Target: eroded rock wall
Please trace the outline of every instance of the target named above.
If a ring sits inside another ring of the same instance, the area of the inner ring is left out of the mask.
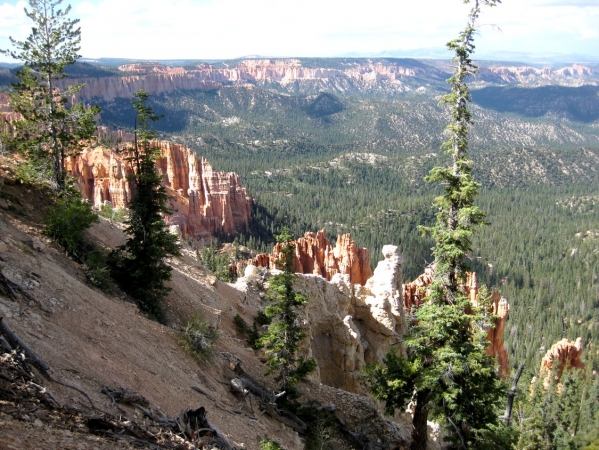
[[[333,84],[340,79],[366,86],[375,82],[390,83],[403,90],[405,79],[414,77],[444,80],[448,77],[451,68],[447,66],[436,67],[432,65],[414,64],[406,60],[402,63],[394,64],[390,61],[378,62],[367,60],[345,64],[343,68],[304,67],[298,59],[253,59],[240,61],[237,65],[230,67],[217,67],[207,64],[200,64],[194,68],[170,67],[154,63],[127,64],[118,68],[123,72],[123,76],[117,76],[71,80],[70,83],[86,83],[77,95],[79,99],[100,99],[108,101],[118,97],[130,98],[141,86],[149,93],[153,94],[169,92],[176,90],[216,90],[227,84],[272,82],[284,85],[300,81],[316,81]],[[476,81],[503,83],[539,84],[550,83],[582,84],[587,78],[596,76],[596,71],[589,67],[575,64],[557,70],[527,66],[492,66],[482,67],[476,77]]]
[[[172,214],[165,218],[168,224],[178,228],[183,236],[203,239],[218,232],[234,234],[248,229],[251,215],[251,200],[240,183],[238,175],[232,172],[219,172],[214,170],[205,158],[198,156],[183,146],[164,141],[156,141],[156,146],[160,148],[161,155],[156,164],[158,170],[165,178],[163,183],[171,197],[170,206]],[[97,206],[110,202],[113,207],[126,207],[132,196],[132,187],[126,176],[132,172],[132,166],[123,158],[124,152],[117,153],[111,149],[98,145],[83,151],[79,156],[68,159],[66,166],[69,173],[77,178],[81,193]]]
[[[380,362],[392,346],[403,353],[403,348],[399,344],[401,335],[408,332],[402,305],[402,281],[401,276],[402,258],[395,246],[387,246],[383,248],[384,260],[380,261],[372,276],[362,285],[352,282],[348,273],[337,273],[332,276],[330,282],[320,275],[299,275],[294,288],[309,298],[301,315],[307,337],[302,351],[306,356],[315,358],[318,364],[318,371],[313,377],[314,381],[356,393],[367,393],[366,387],[362,385],[357,376],[367,363]]]
[[[325,228],[316,233],[308,232],[301,238],[292,242],[295,246],[294,263],[293,267],[296,273],[318,275],[330,281],[335,274],[349,275],[351,284],[364,285],[372,275],[372,271],[370,267],[370,257],[368,249],[357,247],[350,234],[339,235],[336,242],[335,247],[331,246],[326,236]],[[282,259],[281,244],[279,243],[274,248],[272,254],[258,254],[251,263],[257,266],[273,269],[277,267],[276,261]]]

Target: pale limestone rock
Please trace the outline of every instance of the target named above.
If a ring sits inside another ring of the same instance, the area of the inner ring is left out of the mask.
[[[35,237],[34,237],[30,239],[25,242],[33,249],[39,252],[43,252],[46,248],[46,245],[39,239]]]
[[[362,385],[357,376],[368,362],[380,362],[392,346],[403,352],[401,345],[397,345],[401,336],[407,329],[403,310],[401,269],[402,259],[395,246],[385,246],[384,251],[385,259],[380,262],[373,276],[362,285],[351,283],[351,274],[334,273],[330,282],[318,275],[298,275],[294,288],[308,297],[309,301],[305,305],[300,316],[307,337],[301,350],[305,356],[315,358],[318,364],[317,372],[310,377],[313,381],[357,393],[367,393],[367,388]],[[242,281],[238,281],[237,286],[242,289],[247,289],[251,279],[257,277],[255,266],[249,266]]]

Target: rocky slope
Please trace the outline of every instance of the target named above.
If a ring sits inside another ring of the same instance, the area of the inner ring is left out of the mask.
[[[155,145],[160,149],[161,155],[156,164],[159,171],[164,177],[164,184],[171,198],[170,209],[174,212],[165,220],[185,237],[201,240],[219,232],[232,234],[245,231],[249,228],[251,213],[251,201],[236,174],[214,171],[206,159],[199,157],[193,152],[180,145],[158,140]],[[126,150],[119,153],[100,145],[96,145],[85,150],[75,158],[70,158],[67,164],[67,171],[77,178],[80,190],[97,207],[109,201],[114,208],[126,207],[132,195],[132,187],[126,176],[132,173],[132,167],[126,160]]]
[[[49,365],[52,378],[71,385],[89,395],[89,400],[80,392],[51,381],[36,378],[61,405],[77,408],[83,416],[72,424],[54,405],[49,411],[45,405],[35,414],[20,409],[16,403],[0,403],[1,445],[10,448],[110,448],[110,441],[90,434],[88,419],[105,414],[90,407],[90,399],[95,407],[112,415],[127,418],[122,425],[143,424],[147,419],[140,408],[112,402],[102,391],[105,387],[130,389],[145,397],[153,411],[161,410],[168,418],[176,417],[182,409],[205,407],[210,421],[236,448],[258,449],[261,437],[274,438],[289,450],[304,448],[302,438],[290,427],[265,414],[258,414],[248,402],[244,404],[229,389],[229,381],[236,376],[234,363],[240,362],[249,374],[272,388],[276,385],[269,377],[264,377],[265,367],[260,361],[260,353],[251,349],[236,330],[232,318],[240,312],[252,317],[265,303],[259,290],[219,282],[198,263],[192,253],[170,261],[173,268],[172,290],[165,303],[170,326],[162,326],[145,318],[125,295],[117,289],[108,295],[87,284],[83,267],[68,259],[60,248],[41,234],[41,218],[49,203],[46,190],[13,184],[10,165],[0,156],[0,253],[2,281],[0,285],[0,316]],[[381,269],[355,298],[363,299],[344,310],[326,295],[316,299],[304,312],[310,332],[309,347],[322,366],[320,376],[323,381],[332,379],[333,361],[327,361],[325,355],[333,351],[323,337],[338,326],[337,318],[329,320],[339,309],[339,316],[352,311],[360,325],[346,327],[348,338],[357,329],[361,335],[352,342],[356,349],[375,335],[387,336],[389,342],[402,329],[400,264],[395,251],[389,251]],[[381,416],[372,400],[333,387],[309,381],[300,385],[305,400],[336,405],[334,415],[377,449],[403,448],[411,429],[400,419],[394,424]],[[178,329],[197,314],[218,331],[219,336],[214,356],[199,363],[179,346]],[[100,245],[110,248],[122,243],[125,237],[119,228],[105,220],[91,229],[88,238]],[[347,439],[337,436],[329,442],[336,448],[350,448]],[[353,355],[347,353],[344,373],[350,374]],[[130,448],[126,441],[120,440],[111,447]],[[378,359],[375,346],[365,352]],[[341,289],[349,289],[349,280],[342,280]],[[319,277],[319,283],[331,284]]]

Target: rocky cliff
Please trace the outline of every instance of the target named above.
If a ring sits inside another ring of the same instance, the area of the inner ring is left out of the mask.
[[[86,83],[84,87],[77,95],[79,99],[101,99],[107,101],[119,97],[129,98],[142,85],[147,92],[154,94],[169,92],[176,90],[214,90],[226,85],[244,83],[256,84],[265,82],[278,84],[284,86],[297,82],[317,82],[329,85],[333,88],[341,81],[364,86],[380,83],[399,91],[410,90],[411,80],[418,84],[422,80],[442,82],[450,76],[451,66],[442,63],[434,65],[414,60],[373,60],[367,59],[338,61],[333,67],[305,67],[300,59],[254,59],[241,61],[235,65],[222,67],[206,64],[200,64],[195,68],[170,67],[154,63],[128,64],[118,68],[123,72],[122,76],[83,79],[69,81]],[[490,65],[482,68],[476,78],[476,82],[497,83],[541,84],[550,82],[560,84],[583,84],[597,75],[590,67],[579,65],[574,65],[555,70],[548,67],[541,69],[529,66],[500,66]]]
[[[293,267],[296,273],[318,275],[330,281],[335,274],[349,275],[349,281],[353,284],[364,285],[372,275],[372,271],[370,267],[370,257],[368,249],[357,247],[350,234],[339,235],[334,248],[329,244],[324,228],[316,233],[308,232],[302,237],[293,242],[295,248],[294,263]],[[278,243],[271,254],[259,254],[252,262],[255,266],[271,268],[277,268],[276,261],[282,258],[281,248],[282,244]]]
[[[183,146],[164,141],[157,141],[156,146],[160,148],[161,156],[157,161],[157,168],[164,177],[164,184],[171,198],[170,209],[174,212],[166,219],[168,224],[178,229],[182,236],[203,239],[218,232],[234,234],[248,229],[251,213],[251,200],[241,185],[238,174],[214,171],[206,159],[198,156]],[[113,207],[125,207],[131,199],[132,187],[127,180],[127,174],[133,173],[130,164],[123,159],[124,152],[117,153],[111,149],[98,145],[83,151],[78,157],[68,159],[67,169],[70,174],[76,177],[82,194],[97,206],[110,202]]]
[[[313,381],[357,393],[367,394],[367,389],[362,385],[357,376],[367,363],[380,362],[392,346],[402,352],[401,336],[407,332],[407,328],[402,303],[402,280],[401,276],[402,258],[395,246],[384,246],[383,251],[384,259],[380,261],[372,276],[361,285],[351,281],[349,273],[335,273],[329,281],[319,275],[299,275],[294,287],[309,298],[301,315],[307,337],[302,351],[306,356],[315,358],[318,364],[317,373],[312,377]],[[257,273],[261,269],[255,266],[248,266],[245,277],[237,282],[247,290],[252,283],[260,279]]]
[[[574,343],[565,338],[556,343],[550,348],[542,359],[540,367],[540,376],[544,378],[543,384],[546,389],[549,387],[554,368],[556,380],[559,381],[565,369],[569,370],[573,368],[583,369],[585,366],[581,359],[582,351],[582,340],[579,336]]]

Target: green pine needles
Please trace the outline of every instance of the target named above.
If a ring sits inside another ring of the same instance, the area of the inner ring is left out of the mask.
[[[34,26],[28,38],[24,41],[11,40],[15,50],[0,50],[0,52],[22,61],[25,65],[17,74],[20,81],[12,85],[14,90],[10,95],[10,105],[22,118],[13,123],[14,131],[13,136],[8,139],[8,145],[27,157],[26,171],[30,180],[52,178],[59,190],[65,189],[65,159],[69,156],[79,153],[82,140],[88,139],[94,134],[96,127],[94,117],[101,109],[95,106],[84,108],[82,104],[69,104],[70,100],[84,85],[67,86],[62,81],[66,76],[65,67],[74,64],[79,57],[81,37],[80,28],[75,28],[79,19],[69,19],[70,6],[63,10],[57,8],[63,0],[29,0],[30,10],[25,9],[25,13],[33,22]]]
[[[275,275],[270,279],[266,299],[273,302],[265,308],[264,314],[271,320],[267,332],[258,339],[258,346],[264,348],[268,367],[267,375],[277,372],[276,381],[281,383],[281,389],[288,392],[293,390],[298,381],[304,378],[316,368],[315,360],[297,356],[300,343],[305,336],[299,324],[297,308],[309,300],[306,296],[294,291],[293,284],[296,276],[293,270],[293,261],[294,245],[290,242],[292,238],[286,229],[281,235],[277,236],[277,242],[285,244],[280,248],[284,258],[279,261],[283,273]]]
[[[465,280],[467,267],[466,260],[471,249],[471,238],[477,226],[483,224],[485,215],[474,203],[479,186],[471,174],[471,161],[467,158],[469,125],[473,124],[468,104],[471,100],[466,80],[478,70],[470,58],[474,49],[473,40],[481,6],[494,6],[500,0],[474,0],[467,25],[457,39],[448,43],[448,48],[454,51],[455,71],[448,81],[452,89],[443,99],[443,103],[450,106],[453,120],[447,127],[449,138],[443,145],[451,159],[451,166],[433,168],[426,181],[445,184],[445,194],[435,199],[437,213],[435,226],[420,228],[436,240],[433,250],[435,270],[434,278],[424,304],[414,312],[414,324],[405,340],[406,355],[391,351],[385,358],[383,366],[369,367],[366,372],[373,394],[384,402],[388,413],[404,407],[411,397],[415,402],[413,420],[412,449],[425,449],[427,440],[427,420],[431,418],[440,421],[444,426],[447,437],[456,448],[484,448],[497,426],[498,404],[502,394],[502,388],[494,362],[485,352],[487,346],[486,333],[491,318],[484,309],[473,305],[460,285]]]
[[[180,255],[178,236],[170,233],[163,219],[163,215],[170,213],[167,207],[168,197],[165,187],[161,185],[162,177],[156,170],[156,159],[159,155],[159,149],[152,145],[152,141],[156,136],[156,132],[150,129],[150,123],[160,119],[147,104],[149,94],[141,89],[134,94],[133,104],[136,114],[135,143],[127,160],[132,166],[134,172],[127,177],[132,184],[133,193],[125,232],[130,236],[126,243],[112,252],[109,258],[115,278],[126,292],[136,299],[141,309],[157,320],[164,323],[166,319],[161,302],[171,289],[164,284],[171,279],[172,268],[164,261],[167,257]]]

